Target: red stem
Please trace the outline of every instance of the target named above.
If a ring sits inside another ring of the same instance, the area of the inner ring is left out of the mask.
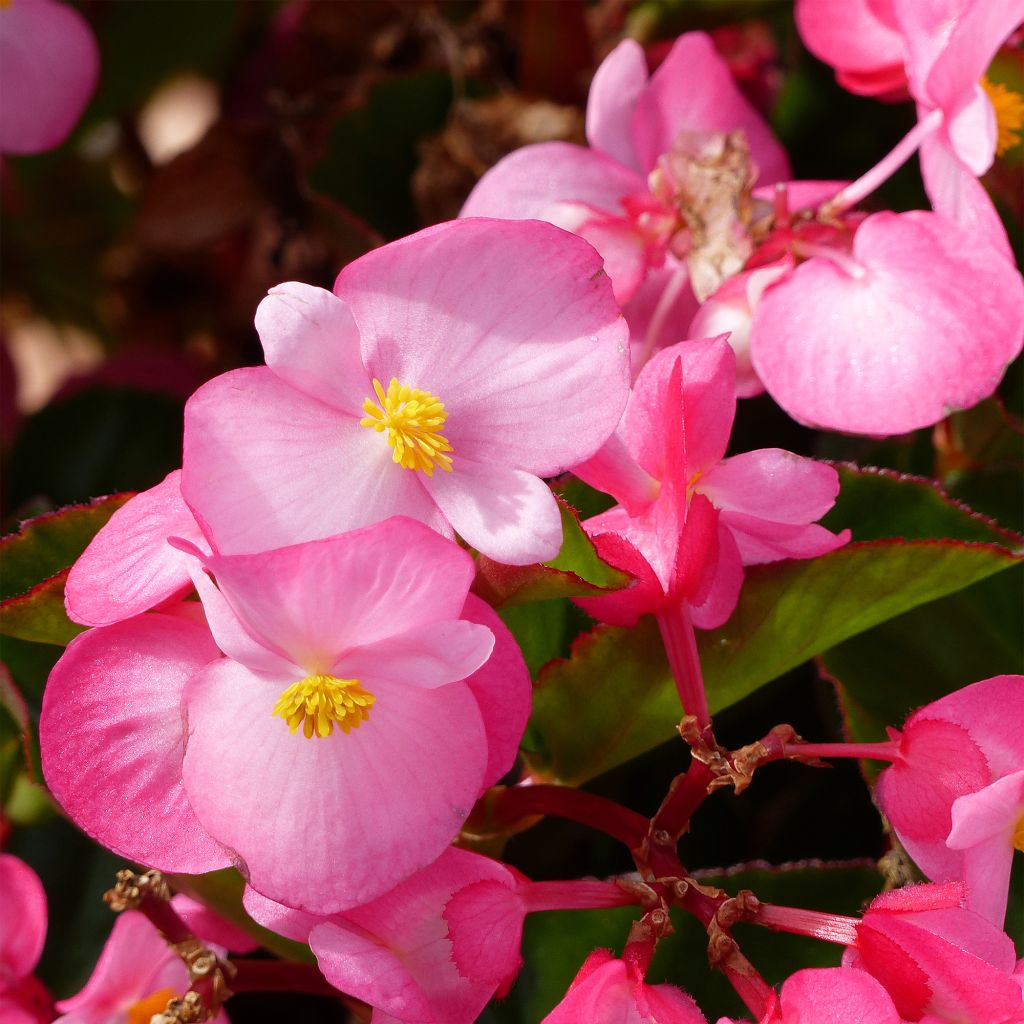
[[[788,743],[783,746],[782,756],[788,758],[806,756],[813,757],[873,759],[891,762],[897,759],[899,752],[897,744],[893,740],[874,743]]]
[[[702,731],[711,723],[694,629],[687,606],[681,601],[665,606],[656,616],[669,663],[685,713],[695,717]]]

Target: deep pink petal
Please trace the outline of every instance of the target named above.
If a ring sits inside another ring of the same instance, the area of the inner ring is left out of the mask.
[[[469,554],[417,521],[395,516],[378,524],[322,540],[286,547],[256,555],[214,556],[206,561],[230,607],[254,637],[309,671],[330,672],[346,650],[372,645],[398,633],[459,618],[475,569]]]
[[[420,483],[420,473],[395,466],[385,437],[359,425],[360,407],[345,415],[289,385],[268,368],[234,370],[207,383],[194,394],[186,406],[182,494],[211,535],[219,552],[229,554],[251,552],[326,537],[398,514],[414,517],[443,532],[447,526]]]
[[[796,22],[803,42],[816,57],[835,68],[848,72],[871,73],[896,65],[902,70],[903,60],[903,45],[901,36],[875,14],[866,0],[797,0],[795,11]]]
[[[604,154],[565,142],[550,142],[521,148],[503,158],[484,175],[472,191],[459,217],[498,217],[514,219],[547,219],[547,212],[555,205],[567,202],[581,203],[613,213],[621,213],[620,200],[627,196],[648,191],[644,176]]]
[[[718,533],[718,552],[711,587],[700,602],[690,601],[691,619],[695,627],[701,629],[714,629],[724,624],[735,610],[744,578],[741,556],[734,537],[726,525],[720,522]]]
[[[374,377],[429,391],[445,403],[448,416],[443,432],[452,444],[453,473],[435,473],[425,484],[460,474],[460,460],[515,468],[540,476],[551,476],[592,455],[616,426],[628,396],[629,377],[626,328],[596,252],[584,241],[546,223],[474,219],[438,225],[365,255],[342,270],[334,289],[348,304],[360,330],[365,364]]]
[[[631,586],[599,597],[574,599],[591,617],[611,625],[633,627],[641,615],[655,612],[669,600],[653,569],[634,544],[625,538],[621,529],[598,533],[601,527],[592,527],[593,520],[588,520],[583,526],[593,540],[598,554],[605,562],[630,574],[635,581]],[[628,523],[628,517],[622,508],[611,510],[620,513],[622,520]]]
[[[646,275],[649,261],[648,244],[630,219],[623,217],[600,216],[580,218],[579,211],[569,218],[565,216],[565,208],[561,208],[549,218],[553,223],[572,231],[584,239],[598,251],[604,261],[604,268],[611,281],[616,301],[622,306],[635,295]]]
[[[326,738],[307,738],[271,713],[279,695],[295,680],[260,677],[225,659],[195,676],[185,694],[189,734],[183,770],[185,785],[198,817],[218,840],[237,853],[238,864],[252,886],[271,899],[318,913],[332,913],[374,898],[437,857],[461,826],[479,793],[488,753],[479,708],[465,684],[457,682],[435,690],[376,683],[369,719],[345,735],[339,728]]]
[[[222,917],[209,907],[183,893],[177,893],[172,897],[171,906],[186,924],[191,932],[205,941],[222,947],[234,953],[249,953],[260,947],[248,933]]]
[[[108,625],[148,610],[190,588],[188,557],[166,543],[170,536],[181,537],[203,547],[208,547],[195,518],[182,499],[180,487],[181,470],[175,470],[154,488],[138,494],[117,510],[106,525],[99,531],[73,566],[65,584],[65,602],[70,619],[88,625]]]
[[[534,474],[498,464],[464,460],[453,473],[436,473],[425,484],[437,505],[462,539],[490,558],[509,565],[521,565],[547,561],[556,557],[562,542],[561,518],[557,504],[547,484]]]
[[[586,110],[586,133],[589,144],[594,148],[612,157],[626,167],[642,172],[633,148],[632,131],[632,115],[638,99],[647,83],[648,75],[646,58],[642,47],[634,39],[624,39],[611,51],[598,68],[591,83]]]
[[[10,854],[0,853],[0,919],[5,922],[0,934],[0,987],[31,974],[41,956],[47,932],[47,903],[45,891],[38,876],[25,862]]]
[[[585,980],[574,982],[561,1002],[543,1019],[542,1024],[580,1024],[584,1021],[604,1022],[609,1021],[626,1024],[640,1024],[641,1019],[637,1010],[633,989],[633,984],[627,976],[625,964],[621,959],[610,959],[588,974]]]
[[[44,774],[52,794],[84,831],[121,856],[169,871],[198,873],[226,866],[230,861],[197,821],[182,786],[183,726],[181,692],[191,677],[220,656],[207,628],[184,619],[153,613],[84,633],[72,641],[50,675],[44,695],[40,729]]]
[[[786,1024],[901,1024],[901,1018],[887,992],[870,974],[853,967],[800,970],[786,980],[781,991],[782,1021]]]
[[[744,131],[759,172],[757,181],[762,184],[788,179],[790,172],[786,154],[760,116],[740,92],[725,62],[717,53],[709,37],[701,32],[690,32],[679,37],[637,101],[633,117],[633,134],[635,149],[642,168],[650,172],[660,155],[669,151],[675,138],[683,131],[696,132],[728,133],[740,129]]]
[[[623,312],[630,329],[633,377],[637,376],[651,353],[647,349],[647,336],[652,327],[654,315],[659,308],[663,294],[675,275],[687,270],[670,254],[661,268],[650,270],[640,288],[623,307]],[[669,304],[669,308],[651,344],[651,352],[691,337],[687,328],[700,306],[687,279]]]
[[[1002,222],[985,188],[939,136],[929,136],[922,141],[919,154],[922,174],[928,195],[936,212],[950,219],[990,244],[1013,265],[1015,260]]]
[[[0,93],[4,98],[0,111],[0,151],[18,154],[38,153],[55,147],[70,133],[94,90],[99,70],[99,54],[97,44],[89,25],[78,11],[69,5],[48,0],[18,0],[0,7]]]
[[[837,535],[817,524],[799,525],[776,523],[769,520],[734,512],[723,512],[721,518],[722,524],[729,529],[740,551],[743,565],[754,565],[786,559],[803,559],[817,557],[837,549],[849,542],[851,535],[848,529]]]
[[[532,687],[528,671],[520,649],[512,635],[493,609],[474,595],[469,594],[461,616],[467,621],[478,623],[490,630],[494,638],[493,652],[485,664],[465,680],[480,709],[487,740],[488,759],[482,786],[495,785],[513,766],[531,709]]]
[[[706,1019],[691,996],[672,985],[667,984],[655,985],[642,984],[637,991],[637,1004],[641,1011],[649,1016],[645,1019],[658,1024],[706,1024]]]
[[[330,291],[297,282],[289,282],[272,288],[256,311],[255,324],[263,346],[267,366],[296,389],[342,411],[359,410],[367,397],[372,396],[372,382],[361,362],[358,330],[346,305]]]
[[[444,915],[452,945],[454,962],[461,975],[469,979],[490,982],[498,986],[516,974],[522,961],[519,953],[523,924],[527,909],[519,892],[507,882],[495,880],[482,880],[461,888],[446,905]]]
[[[487,661],[494,647],[494,636],[485,626],[456,620],[418,626],[371,644],[349,649],[334,666],[335,673],[342,677],[410,685],[430,689],[467,678]]]
[[[858,433],[896,434],[934,423],[953,409],[969,406],[991,393],[1024,341],[1024,281],[990,245],[935,214],[917,211],[904,214],[879,213],[866,218],[855,235],[853,256],[864,273],[857,279],[828,259],[812,258],[766,292],[755,311],[751,347],[754,368],[770,393],[796,419],[812,425]]]

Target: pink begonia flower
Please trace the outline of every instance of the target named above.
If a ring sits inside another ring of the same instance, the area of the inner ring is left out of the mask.
[[[908,718],[898,740],[898,757],[879,777],[876,792],[878,801],[901,843],[927,877],[937,882],[966,879],[969,907],[1000,927],[1003,923],[1014,849],[1024,849],[1024,675],[1004,675],[977,682],[923,707]]]
[[[519,966],[523,912],[465,924],[472,954],[458,957],[444,907],[456,894],[478,885],[497,887],[513,898],[520,876],[499,861],[450,847],[434,862],[382,896],[343,913],[321,916],[290,909],[247,889],[243,903],[253,919],[280,934],[310,945],[323,975],[335,987],[374,1006],[373,1024],[472,1024],[498,989],[507,990]]]
[[[586,121],[590,149],[559,142],[527,146],[508,155],[486,173],[467,200],[461,215],[545,219],[574,231],[592,243],[602,255],[635,339],[679,341],[695,309],[694,298],[685,285],[689,229],[674,191],[680,180],[674,154],[686,149],[690,140],[744,131],[762,185],[788,178],[788,160],[766,125],[738,89],[725,63],[706,34],[694,31],[680,37],[656,72],[649,78],[643,48],[632,39],[621,42],[598,68],[591,87]]]
[[[171,871],[200,872],[234,862],[261,893],[292,906],[327,913],[368,901],[437,857],[455,835],[480,793],[511,767],[529,711],[530,685],[522,656],[496,614],[467,592],[475,570],[470,555],[419,522],[396,518],[348,534],[250,556],[207,556],[197,550],[193,575],[210,627],[178,615],[150,613],[76,637],[52,672],[44,697],[40,729],[45,775],[54,795],[84,830],[124,856]],[[131,803],[110,797],[119,792],[132,792]]]
[[[60,1014],[56,1019],[63,1024],[148,1024],[152,1015],[162,1013],[171,998],[180,997],[191,987],[188,969],[144,914],[129,909],[118,916],[89,980],[79,993],[56,1004]],[[177,894],[171,901],[176,912],[191,907],[192,902]],[[236,931],[218,918],[214,927],[231,935]],[[221,1024],[229,1024],[227,1015],[221,1010],[212,1020]],[[193,932],[209,944],[214,937],[195,928]],[[220,956],[225,956],[225,949],[219,944],[209,947]],[[240,952],[253,946],[245,939],[245,947],[233,947]]]
[[[848,242],[840,236],[830,245],[793,241],[794,251],[811,257],[764,291],[754,311],[749,344],[752,367],[772,397],[795,419],[811,426],[872,435],[898,434],[933,424],[953,410],[971,406],[994,392],[1007,366],[1024,347],[1024,280],[981,236],[931,212],[915,211],[907,213],[878,213],[863,219]]]
[[[837,82],[850,92],[887,99],[905,98],[907,84],[902,37],[894,25],[886,20],[884,6],[875,0],[797,0],[794,12],[797,26],[804,43],[814,55],[835,69]]]
[[[29,865],[11,854],[0,853],[0,991],[0,1020],[5,1024],[41,1024],[53,1018],[53,1002],[45,987],[34,977],[33,972],[43,951],[47,927],[47,900],[41,881]]]
[[[279,286],[261,304],[255,318],[269,365],[230,372],[200,387],[186,407],[182,493],[217,550],[237,554],[326,536],[400,514],[418,518],[449,537],[454,533],[496,561],[520,565],[554,558],[563,538],[558,507],[542,477],[556,475],[596,451],[614,428],[628,395],[627,333],[597,253],[583,241],[548,224],[475,220],[438,225],[373,251],[344,268],[333,293],[296,283]]]
[[[599,598],[578,599],[578,603],[601,621],[631,626],[640,615],[682,600],[689,605],[694,626],[707,629],[721,625],[734,610],[743,578],[743,566],[782,559],[816,557],[847,543],[849,531],[836,535],[815,523],[832,505],[838,492],[838,475],[832,467],[773,448],[724,458],[735,411],[735,355],[723,339],[686,341],[659,352],[638,376],[619,430],[595,458],[573,469],[585,482],[614,496],[620,504],[582,524],[603,557],[638,578],[636,586]]]
[[[652,985],[646,983],[640,970],[634,965],[614,957],[608,950],[596,950],[587,958],[562,1001],[543,1019],[542,1024],[654,1024],[706,1024],[706,1019],[690,996],[674,986],[666,984]]]
[[[785,981],[774,1004],[768,1007],[758,1024],[902,1024],[902,1020],[885,988],[866,971],[848,967],[834,968],[812,968],[798,971]],[[717,1024],[742,1024],[723,1017]]]
[[[0,5],[0,96],[0,153],[32,154],[52,149],[65,139],[78,120],[95,87],[99,69],[99,52],[91,29],[78,11],[67,4],[48,0],[8,0]]]
[[[943,1021],[952,1024],[1017,1024],[1024,1019],[1024,992],[1014,973],[1017,965],[1014,944],[1010,937],[981,916],[961,906],[966,890],[960,882],[943,885],[921,885],[884,893],[874,899],[856,929],[856,944],[844,953],[843,964],[866,970],[885,986],[901,1016],[909,1020]]]
[[[194,516],[182,499],[180,491],[181,470],[175,470],[156,486],[134,496],[114,514],[93,539],[73,565],[66,581],[64,597],[68,615],[73,621],[92,626],[109,625],[172,601],[193,588],[188,568],[192,557],[167,543],[169,537],[183,538],[208,551],[208,547]]]

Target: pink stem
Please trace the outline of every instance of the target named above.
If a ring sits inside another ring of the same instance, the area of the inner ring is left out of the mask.
[[[531,882],[524,887],[523,896],[528,912],[535,912],[578,909],[599,909],[636,904],[638,899],[613,882],[589,880]]]
[[[821,206],[822,215],[831,216],[840,213],[853,206],[872,193],[915,153],[922,140],[939,128],[943,119],[942,110],[936,109],[930,112],[884,157],[872,168],[846,187]]]
[[[711,723],[694,629],[687,606],[680,601],[664,607],[656,616],[668,659],[685,713],[694,716],[702,730]]]
[[[831,914],[800,908],[785,907],[761,903],[753,922],[774,930],[807,936],[849,946],[856,945],[858,919],[836,914]]]
[[[783,757],[852,758],[861,758],[891,762],[897,759],[899,752],[897,744],[892,741],[873,743],[790,743],[783,746]]]

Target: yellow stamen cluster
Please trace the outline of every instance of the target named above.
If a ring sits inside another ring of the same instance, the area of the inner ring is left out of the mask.
[[[996,156],[1000,156],[1009,149],[1021,142],[1021,133],[1024,128],[1024,97],[1000,83],[993,83],[985,76],[979,83],[987,95],[994,109],[997,126]]]
[[[421,470],[431,477],[436,465],[450,473],[453,459],[443,453],[453,451],[448,440],[438,432],[448,417],[442,402],[429,392],[402,386],[396,378],[392,378],[386,392],[378,379],[373,378],[373,387],[378,401],[367,397],[362,406],[368,415],[360,420],[360,424],[380,432],[387,431],[388,442],[394,450],[393,461],[407,469]]]
[[[326,674],[314,674],[296,682],[284,691],[273,709],[273,714],[284,718],[293,734],[301,724],[305,738],[323,738],[332,734],[335,722],[346,735],[369,718],[370,707],[375,703],[375,697],[361,687],[358,680],[341,679]]]
[[[1012,838],[1012,844],[1015,849],[1024,852],[1024,816],[1022,816],[1016,825]]]
[[[175,997],[174,991],[170,988],[164,988],[154,992],[131,1005],[127,1011],[126,1024],[148,1024],[154,1015],[163,1013],[169,1001]]]

